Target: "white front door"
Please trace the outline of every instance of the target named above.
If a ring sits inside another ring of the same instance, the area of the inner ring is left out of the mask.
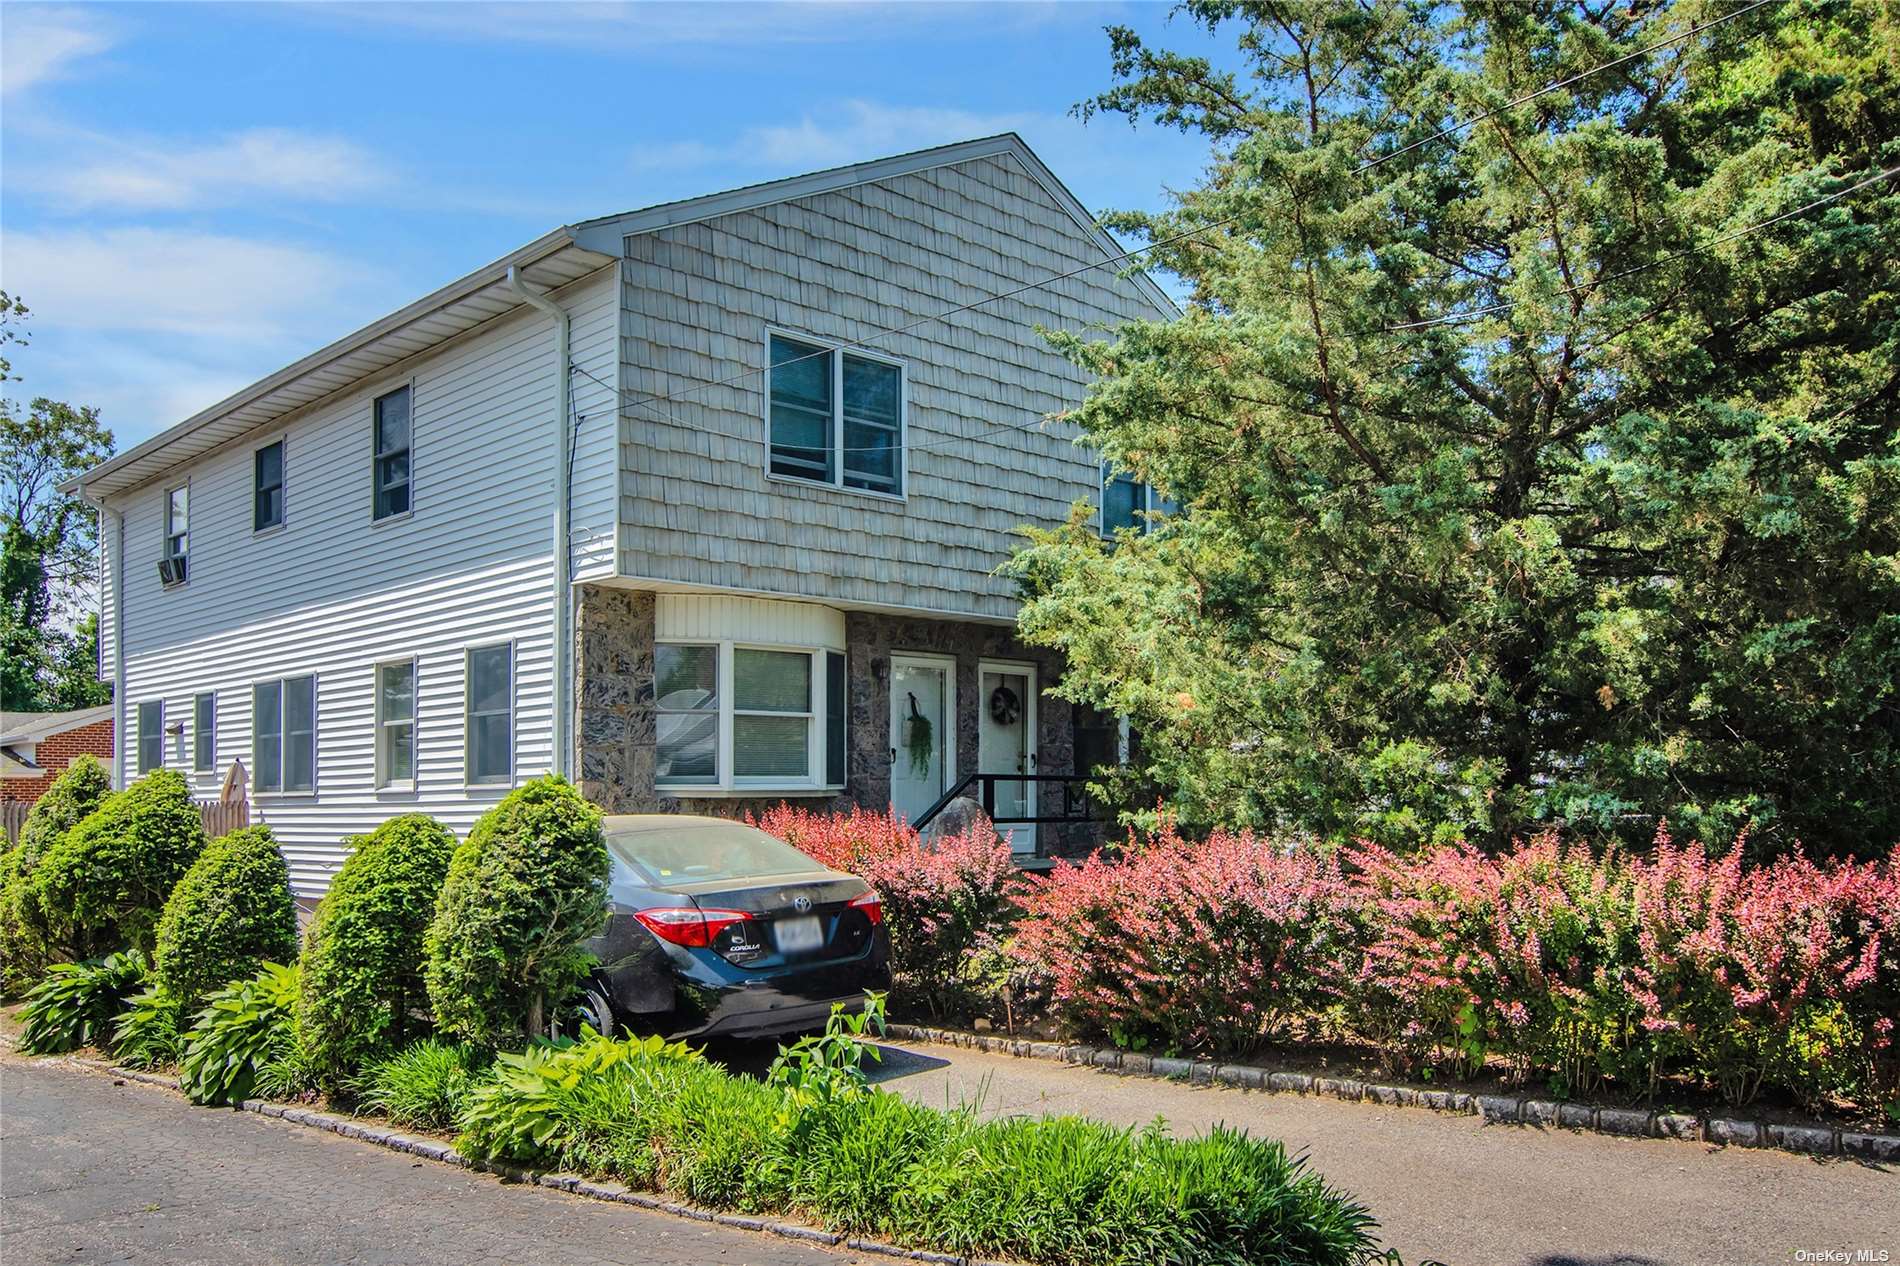
[[[894,811],[907,821],[913,821],[945,794],[955,777],[955,661],[932,656],[893,655],[891,662],[890,716],[891,801]]]
[[[1033,665],[985,663],[980,666],[977,706],[979,740],[978,773],[1035,773],[1037,769],[1036,734],[1037,673]],[[1003,819],[1035,816],[1039,798],[1033,781],[998,781],[994,795],[994,815],[998,820],[997,831],[1009,837],[1014,853],[1034,853],[1037,827],[1031,823],[1011,823]]]

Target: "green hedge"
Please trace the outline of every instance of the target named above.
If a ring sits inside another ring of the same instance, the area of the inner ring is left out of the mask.
[[[104,800],[94,811],[48,846],[32,875],[33,889],[53,935],[70,941],[81,954],[129,944],[149,954],[155,925],[171,890],[207,845],[201,817],[182,774],[163,768]]]
[[[540,1029],[542,1015],[569,996],[587,972],[590,961],[578,946],[604,923],[609,865],[599,812],[564,778],[548,775],[511,792],[476,823],[466,841],[456,850],[426,940],[426,984],[439,1026],[445,1033],[479,1045],[504,1046]]]
[[[153,966],[158,985],[187,1012],[196,1011],[205,995],[235,979],[254,975],[265,961],[289,961],[297,953],[297,927],[288,869],[269,827],[261,824],[228,833],[210,844],[175,886],[157,924]]]
[[[427,1001],[423,975],[423,942],[456,845],[452,833],[427,815],[411,814],[390,818],[369,834],[348,841],[351,852],[318,907],[305,942],[299,1019],[322,1081],[334,1090],[364,1064],[395,1049],[404,1040],[411,1013]]]
[[[75,757],[40,796],[23,825],[17,844],[0,857],[0,996],[14,996],[36,984],[50,961],[65,950],[51,941],[47,920],[38,900],[31,880],[41,857],[53,843],[90,814],[111,794],[111,777],[102,762],[83,753]]]

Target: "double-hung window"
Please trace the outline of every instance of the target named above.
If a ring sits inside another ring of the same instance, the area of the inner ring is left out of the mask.
[[[168,584],[182,583],[187,577],[187,564],[189,540],[188,522],[189,502],[189,484],[183,484],[167,490],[164,513],[164,559],[170,566]]]
[[[377,786],[384,788],[412,787],[416,776],[415,703],[415,660],[403,660],[376,665],[375,673],[377,740],[376,756]]]
[[[513,780],[513,646],[509,642],[496,645],[469,649],[466,659],[467,691],[465,778],[469,784],[506,784]]]
[[[656,786],[689,796],[695,788],[722,791],[823,789],[843,786],[845,774],[845,656],[835,650],[751,645],[728,643],[663,642],[656,646]]]
[[[373,519],[380,520],[408,513],[411,508],[411,448],[412,442],[411,389],[405,386],[377,398],[374,403]]]
[[[768,397],[769,471],[772,475],[896,496],[903,494],[905,389],[902,365],[885,358],[771,334]]]
[[[1140,535],[1155,529],[1152,515],[1167,515],[1175,512],[1177,504],[1149,485],[1124,472],[1116,471],[1105,464],[1103,468],[1104,481],[1101,508],[1101,536],[1112,540],[1119,530],[1131,529]]]
[[[285,500],[284,441],[279,440],[254,451],[253,531],[261,532],[279,526],[284,522]]]
[[[194,699],[193,738],[193,768],[195,772],[211,772],[215,770],[216,760],[216,702],[214,693],[207,692],[197,694]]]
[[[162,700],[140,702],[138,709],[137,733],[138,771],[142,776],[162,766],[164,750],[164,704]]]
[[[253,688],[253,784],[260,793],[307,793],[314,790],[316,775],[316,689],[314,676],[305,675],[257,683]]]

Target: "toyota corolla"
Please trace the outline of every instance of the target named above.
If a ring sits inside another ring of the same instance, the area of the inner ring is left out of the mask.
[[[608,922],[587,947],[600,964],[577,1003],[578,1017],[605,1033],[622,1027],[677,1036],[762,1037],[821,1026],[835,1003],[862,1005],[865,991],[889,988],[888,942],[879,895],[857,876],[829,869],[761,830],[727,819],[681,815],[608,816],[603,824],[612,865]]]

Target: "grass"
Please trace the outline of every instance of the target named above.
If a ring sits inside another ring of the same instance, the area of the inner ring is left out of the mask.
[[[458,1147],[471,1157],[580,1172],[670,1194],[707,1206],[804,1217],[827,1228],[947,1253],[1010,1258],[1055,1266],[1265,1262],[1330,1266],[1379,1260],[1370,1213],[1275,1143],[1223,1128],[1187,1140],[1170,1136],[1158,1123],[1144,1130],[1120,1129],[1080,1117],[982,1119],[967,1109],[939,1111],[866,1086],[814,1097],[727,1073],[682,1047],[592,1037],[573,1046],[499,1057],[495,1078],[471,1094]]]

